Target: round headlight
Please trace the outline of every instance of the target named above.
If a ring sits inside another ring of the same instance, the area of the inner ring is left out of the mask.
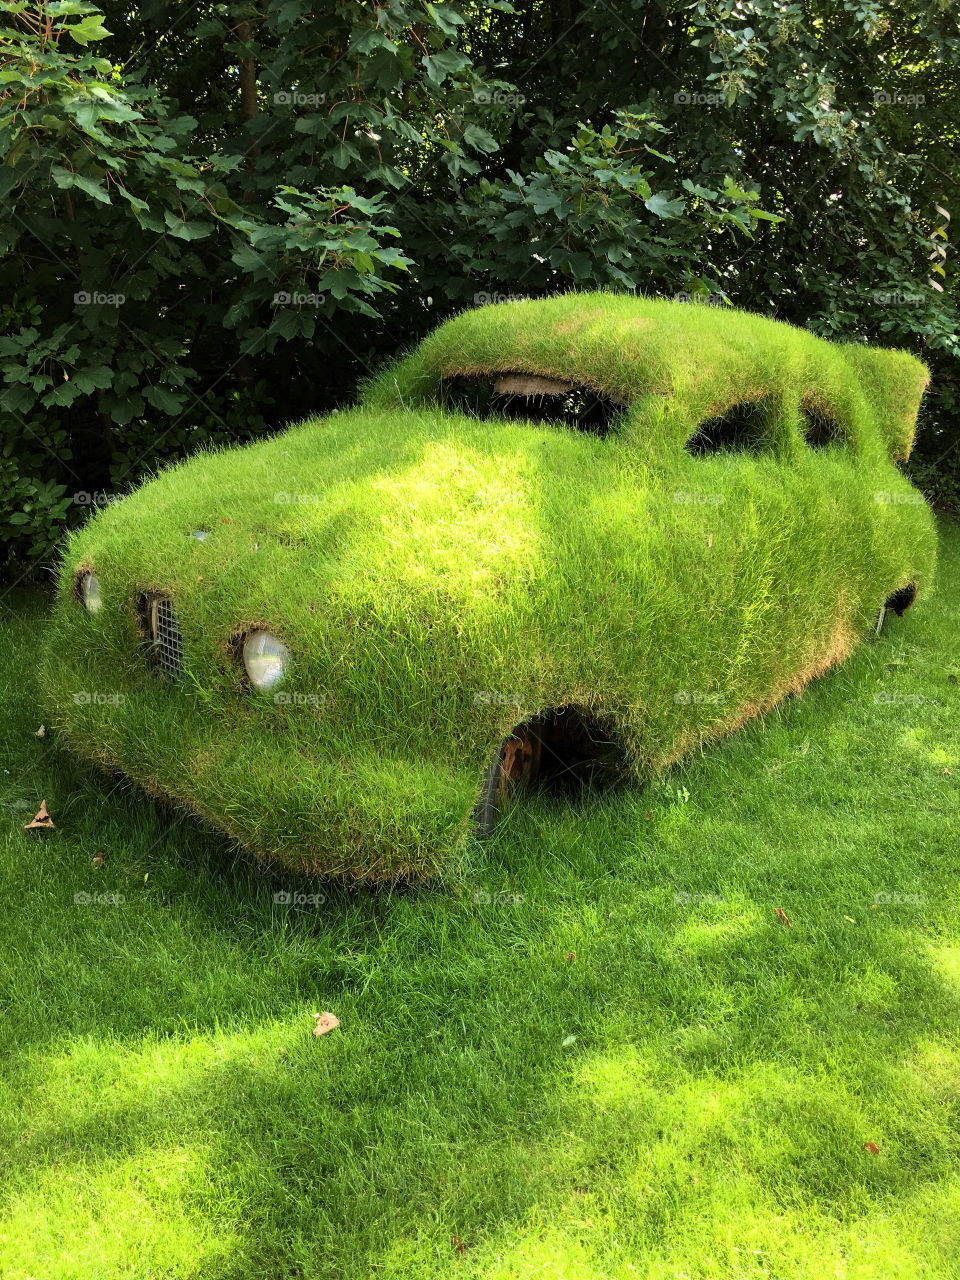
[[[259,690],[266,691],[275,687],[283,677],[289,658],[289,651],[278,639],[266,631],[259,630],[249,634],[244,640],[243,649],[243,660],[246,671],[252,685]]]
[[[88,612],[94,614],[100,610],[102,603],[102,592],[98,578],[90,571],[83,573],[79,581],[79,593],[81,601]]]

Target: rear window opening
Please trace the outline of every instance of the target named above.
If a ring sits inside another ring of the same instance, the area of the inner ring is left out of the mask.
[[[481,418],[532,422],[537,424],[558,425],[600,436],[608,435],[626,408],[624,404],[591,387],[532,374],[505,372],[472,377],[445,378],[442,384],[442,400],[446,408]]]
[[[686,448],[689,453],[699,456],[728,452],[759,452],[770,448],[771,436],[767,406],[761,402],[742,402],[732,406],[722,414],[712,417],[701,422],[695,434],[687,441]]]
[[[846,434],[835,414],[824,405],[811,401],[806,401],[801,406],[802,427],[806,441],[812,448],[820,448],[846,443]]]

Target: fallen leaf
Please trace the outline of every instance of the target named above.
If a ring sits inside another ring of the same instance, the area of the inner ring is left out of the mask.
[[[41,804],[39,811],[31,822],[25,825],[24,829],[33,831],[48,830],[54,829],[54,823],[47,810],[45,799]]]
[[[843,918],[851,923],[857,923],[854,919],[850,917],[845,915]]]
[[[91,865],[95,867],[99,867],[103,865],[105,860],[104,854],[101,852],[97,852],[91,860]]]
[[[645,810],[643,815],[645,820],[652,820],[654,815],[652,811],[648,810]]]
[[[708,549],[712,548],[714,536],[712,532],[708,534],[707,543]]]
[[[576,960],[576,953],[571,951],[567,953],[565,958],[567,962],[574,961]]]
[[[46,731],[45,726],[41,724],[35,734],[36,737],[41,738],[45,737]]]
[[[571,1034],[564,1038],[562,1042],[562,1047],[569,1047],[573,1045],[577,1040],[577,1035]]]
[[[332,1013],[328,1011],[321,1013],[316,1013],[312,1015],[316,1020],[316,1024],[313,1030],[314,1036],[321,1036],[328,1033],[340,1025],[339,1019]]]
[[[464,1243],[456,1234],[451,1234],[451,1242],[453,1246],[458,1253],[465,1253],[466,1247]]]
[[[943,767],[943,774],[948,776],[952,776],[952,769],[947,767]]]
[[[778,906],[775,910],[775,914],[782,923],[788,927],[792,927],[792,923],[786,912]]]
[[[864,1148],[873,1155],[879,1155],[879,1148],[874,1142],[869,1141],[864,1143]]]

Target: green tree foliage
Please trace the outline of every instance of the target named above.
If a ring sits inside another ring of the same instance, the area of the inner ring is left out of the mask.
[[[922,0],[908,12],[892,0],[743,0],[739,4],[636,0],[464,0],[460,3],[263,0],[200,4],[0,0],[0,133],[2,328],[0,343],[0,558],[45,561],[60,527],[83,516],[73,494],[119,494],[154,465],[202,446],[248,438],[350,398],[358,379],[453,311],[483,300],[608,287],[670,297],[705,297],[802,324],[827,337],[905,347],[923,355],[935,372],[913,471],[940,498],[958,498],[956,276],[949,237],[957,182],[960,31],[950,5]]]

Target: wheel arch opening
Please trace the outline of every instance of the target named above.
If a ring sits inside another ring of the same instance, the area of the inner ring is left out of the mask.
[[[520,722],[500,744],[486,772],[476,815],[478,836],[484,837],[492,833],[505,806],[520,793],[536,791],[571,800],[588,791],[605,789],[623,779],[628,771],[627,756],[623,741],[612,716],[575,704],[567,704],[543,710]]]

